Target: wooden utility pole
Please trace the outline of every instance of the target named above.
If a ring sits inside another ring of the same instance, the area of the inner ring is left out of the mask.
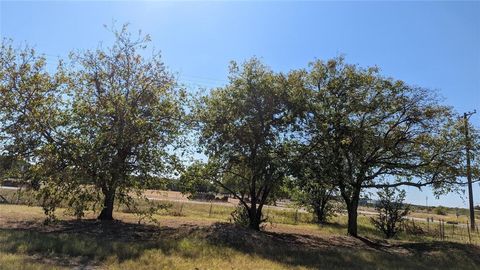
[[[469,131],[468,118],[475,113],[476,113],[475,109],[473,112],[464,113],[465,142],[466,146],[466,166],[467,166],[466,170],[468,186],[469,199],[470,221],[470,225],[471,229],[475,229],[474,205],[473,198],[473,192],[471,175],[470,158],[470,146]]]

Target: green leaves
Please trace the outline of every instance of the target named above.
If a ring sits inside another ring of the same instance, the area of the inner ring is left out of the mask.
[[[120,31],[113,30],[116,40],[110,48],[71,54],[71,61],[67,66],[60,64],[55,75],[51,75],[45,71],[45,59],[36,55],[32,49],[16,50],[8,43],[4,41],[0,58],[0,94],[5,97],[2,101],[0,134],[5,135],[8,148],[11,152],[21,156],[34,165],[35,178],[41,182],[42,196],[48,204],[70,201],[72,197],[87,198],[93,202],[103,198],[86,194],[93,191],[108,197],[129,198],[131,189],[141,189],[151,178],[173,175],[175,169],[174,154],[175,144],[179,143],[183,129],[185,94],[176,85],[175,79],[166,69],[158,53],[154,52],[151,57],[144,57],[142,51],[147,48],[149,37],[140,35],[135,39],[124,26]],[[73,202],[68,204],[78,209],[84,204]],[[56,199],[50,197],[58,195],[63,197]]]
[[[292,130],[294,120],[289,104],[289,97],[294,95],[294,79],[289,79],[282,74],[275,73],[257,59],[253,58],[240,66],[232,61],[230,68],[230,83],[225,87],[212,90],[210,94],[203,98],[196,108],[200,129],[200,143],[210,161],[218,166],[217,170],[220,175],[217,179],[216,183],[234,195],[246,205],[246,197],[251,201],[251,208],[246,208],[254,212],[261,209],[268,197],[279,185],[285,174],[284,164],[286,157],[283,149],[287,136]]]
[[[393,188],[385,187],[377,192],[378,200],[375,208],[378,213],[378,217],[372,217],[371,221],[375,227],[384,233],[386,238],[390,238],[395,236],[400,229],[400,224],[408,214],[410,210],[409,205],[403,204],[406,196],[406,192],[397,188]]]

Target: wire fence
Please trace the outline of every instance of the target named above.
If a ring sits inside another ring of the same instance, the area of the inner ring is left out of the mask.
[[[480,238],[479,225],[475,224],[474,228],[471,228],[469,222],[465,223],[454,221],[448,221],[444,219],[439,219],[435,220],[431,217],[427,217],[424,221],[420,221],[417,217],[415,220],[414,218],[407,219],[402,222],[402,231],[408,236],[424,236],[431,237],[436,240],[443,241],[448,241],[462,243],[466,243],[476,245],[480,245]]]

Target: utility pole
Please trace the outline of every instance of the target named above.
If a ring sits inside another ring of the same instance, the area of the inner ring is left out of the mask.
[[[470,221],[470,226],[472,230],[475,229],[474,205],[473,198],[473,192],[471,175],[470,158],[470,145],[469,132],[468,127],[469,129],[468,121],[469,117],[475,113],[476,113],[476,109],[472,112],[464,113],[464,117],[463,115],[464,121],[465,134],[466,154],[466,170],[468,186],[469,199]]]

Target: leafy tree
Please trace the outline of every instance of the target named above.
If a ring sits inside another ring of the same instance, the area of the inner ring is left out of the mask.
[[[141,188],[151,177],[173,171],[174,157],[172,153],[174,144],[179,137],[184,113],[182,106],[185,95],[179,91],[174,78],[166,69],[158,53],[154,53],[151,58],[143,58],[139,50],[144,50],[150,40],[148,36],[142,36],[133,40],[125,25],[120,32],[114,32],[117,41],[110,49],[91,51],[73,56],[78,68],[73,70],[71,88],[74,94],[73,115],[77,136],[82,143],[81,161],[87,177],[101,190],[104,198],[103,209],[98,219],[112,219],[114,200],[117,195],[122,202],[127,202],[131,199],[129,193],[132,188]]]
[[[319,224],[324,224],[328,222],[329,218],[334,216],[339,207],[338,202],[336,196],[338,192],[335,187],[327,186],[315,181],[311,181],[306,183],[302,188],[301,192],[297,198],[300,203],[310,208],[314,215],[315,221]]]
[[[305,112],[302,121],[306,135],[303,141],[309,152],[316,152],[323,162],[325,177],[333,181],[345,201],[348,213],[348,233],[353,236],[357,236],[357,212],[360,195],[365,188],[379,188],[406,185],[420,187],[426,185],[431,185],[438,190],[451,188],[457,175],[452,170],[459,162],[459,150],[455,140],[449,140],[447,135],[450,131],[448,123],[452,116],[451,108],[440,105],[434,95],[428,90],[407,85],[403,82],[381,76],[377,67],[364,69],[354,65],[345,64],[343,58],[336,58],[327,62],[319,61],[313,62],[305,76]],[[402,177],[403,181],[396,181],[397,176]]]
[[[182,193],[186,193],[195,194],[196,192],[207,193],[207,192],[218,193],[218,186],[213,183],[210,179],[208,170],[207,165],[198,161],[195,161],[184,169],[180,177],[177,181],[179,189]]]
[[[325,224],[330,217],[334,216],[339,207],[338,197],[339,197],[338,189],[333,183],[332,179],[328,179],[328,174],[325,174],[324,169],[328,167],[319,164],[320,158],[312,158],[312,154],[316,152],[309,153],[309,158],[297,159],[294,163],[290,164],[290,167],[294,176],[289,184],[291,192],[292,199],[305,206],[313,212],[316,222],[320,224]]]
[[[409,213],[409,206],[404,204],[406,194],[404,190],[399,191],[398,188],[384,187],[377,192],[378,198],[379,198],[375,208],[378,213],[378,217],[372,217],[371,221],[376,228],[380,230],[384,233],[386,238],[390,238],[396,235],[398,231],[399,225]]]
[[[200,125],[200,145],[204,147],[208,160],[207,173],[212,181],[236,197],[249,214],[249,228],[259,230],[262,220],[262,210],[269,197],[278,189],[286,173],[285,167],[284,140],[291,123],[287,100],[292,83],[287,76],[274,73],[257,59],[254,58],[246,62],[240,67],[233,61],[230,67],[230,82],[227,86],[215,89],[200,101],[196,112]]]
[[[56,145],[52,135],[62,124],[62,118],[60,113],[61,100],[66,80],[63,72],[62,63],[60,62],[56,73],[52,74],[46,71],[46,59],[36,53],[34,49],[27,46],[15,48],[12,40],[3,39],[1,44],[0,53],[0,97],[0,151],[3,157],[7,157],[4,162],[10,163],[8,171],[12,174],[12,164],[18,162],[23,164],[17,171],[16,176],[30,180],[32,185],[38,187],[38,181],[34,175],[39,174],[39,164],[45,163],[46,159],[42,157],[48,147],[45,145],[50,144],[50,148],[64,148],[61,144]],[[53,174],[57,171],[56,167],[47,166],[42,167]],[[34,162],[38,166],[33,166]]]
[[[32,167],[32,178],[41,184],[40,194],[47,214],[51,214],[59,203],[64,203],[80,212],[101,202],[101,212],[98,218],[102,220],[111,220],[115,201],[136,207],[132,194],[141,195],[141,189],[162,175],[174,173],[175,147],[182,130],[184,93],[178,87],[174,78],[166,69],[158,52],[149,57],[142,56],[150,40],[148,36],[144,36],[140,33],[138,38],[134,39],[125,25],[120,31],[114,31],[115,43],[109,48],[72,54],[71,66],[60,65],[55,76],[45,72],[45,59],[34,55],[33,51],[17,52],[10,47],[2,47],[2,59],[1,74],[7,79],[2,81],[1,90],[8,97],[4,101],[6,109],[2,113],[7,122],[3,129],[10,139],[10,151],[28,157]],[[12,67],[11,62],[19,64]]]

